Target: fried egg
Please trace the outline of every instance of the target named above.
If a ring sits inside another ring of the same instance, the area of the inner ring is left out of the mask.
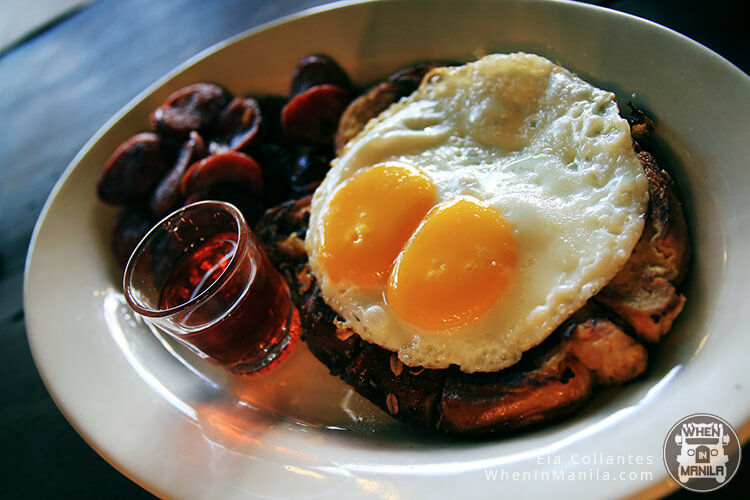
[[[341,327],[350,328],[362,338],[397,353],[405,365],[440,369],[456,364],[465,372],[496,371],[516,363],[524,352],[541,342],[612,279],[625,263],[642,233],[648,197],[647,179],[633,150],[628,123],[620,117],[614,95],[588,84],[560,66],[534,54],[493,54],[462,66],[437,68],[427,75],[418,89],[370,121],[336,160],[312,199],[310,225],[305,242],[310,267],[324,299],[343,319]]]

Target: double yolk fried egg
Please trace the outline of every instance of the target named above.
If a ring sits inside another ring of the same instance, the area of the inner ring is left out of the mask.
[[[633,150],[628,123],[619,115],[613,94],[594,87],[542,57],[519,53],[488,56],[463,66],[437,68],[427,75],[419,88],[369,122],[337,159],[313,197],[309,229],[305,242],[311,268],[325,301],[344,319],[340,327],[350,328],[365,340],[397,353],[400,360],[408,365],[442,369],[454,364],[467,372],[499,370],[518,362],[523,352],[540,343],[612,279],[626,261],[641,235],[648,198],[647,179]]]

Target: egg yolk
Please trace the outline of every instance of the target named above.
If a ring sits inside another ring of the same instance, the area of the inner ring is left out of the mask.
[[[428,177],[410,165],[393,163],[371,167],[355,175],[335,192],[323,217],[319,249],[320,253],[319,262],[332,282],[367,286],[385,283],[391,266],[403,247],[435,202],[435,187]]]
[[[517,258],[511,230],[497,210],[468,198],[457,198],[430,211],[400,255],[391,272],[385,293],[388,305],[404,320],[416,326],[428,329],[441,330],[468,324],[490,310],[507,293],[517,266]]]

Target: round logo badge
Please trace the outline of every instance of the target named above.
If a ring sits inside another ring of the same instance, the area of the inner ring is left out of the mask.
[[[741,457],[741,444],[735,431],[725,420],[710,414],[693,414],[682,419],[671,428],[664,442],[664,462],[669,475],[681,486],[694,492],[707,492],[715,490],[726,484],[734,475],[738,469]]]

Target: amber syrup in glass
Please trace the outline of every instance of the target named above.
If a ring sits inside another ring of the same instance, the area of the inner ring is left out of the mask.
[[[293,312],[287,285],[262,251],[258,253],[259,262],[252,263],[254,267],[249,285],[246,280],[246,274],[239,278],[229,278],[212,300],[225,300],[225,306],[230,310],[217,321],[202,329],[179,336],[203,353],[229,368],[249,367],[268,356],[269,349],[277,348],[288,333],[289,322]],[[225,270],[236,250],[236,234],[227,233],[217,235],[199,245],[179,261],[165,282],[160,295],[160,307],[164,309],[176,307],[192,299],[210,287]],[[190,323],[200,325],[202,312],[200,307],[191,313]],[[207,323],[214,318],[206,318]]]

